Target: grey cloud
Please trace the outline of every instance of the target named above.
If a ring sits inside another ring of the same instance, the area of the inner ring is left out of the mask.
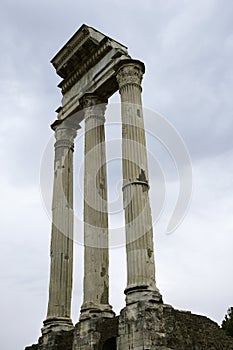
[[[153,80],[147,77],[150,93],[146,95],[146,101],[153,101],[153,107],[156,108],[172,121],[186,141],[193,157],[200,157],[215,153],[223,152],[232,147],[232,140],[229,136],[232,128],[232,108],[231,89],[233,82],[230,66],[233,52],[231,43],[232,39],[231,10],[218,6],[217,2],[213,3],[213,10],[208,12],[208,8],[202,14],[202,8],[199,9],[200,16],[195,17],[192,11],[192,7],[198,7],[192,2],[188,9],[183,7],[181,14],[171,20],[160,34],[151,57],[147,57],[152,65]],[[217,127],[221,125],[227,127]],[[189,18],[193,21],[188,22]]]

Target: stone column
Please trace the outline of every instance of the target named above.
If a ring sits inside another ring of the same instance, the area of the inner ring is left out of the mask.
[[[153,240],[153,232],[151,212],[148,193],[149,189],[148,176],[147,154],[143,116],[141,96],[141,82],[145,68],[142,62],[135,60],[125,60],[121,62],[117,72],[117,79],[121,96],[122,112],[122,155],[123,177],[123,197],[125,213],[126,246],[127,260],[127,286],[125,291],[127,304],[142,300],[154,299],[156,301],[161,301],[161,295],[156,287],[155,278],[155,270]]]
[[[51,248],[50,282],[49,291],[49,298],[47,316],[42,330],[42,334],[46,334],[50,330],[58,331],[61,330],[68,330],[74,327],[70,318],[71,314],[72,275],[73,271],[73,161],[74,139],[76,135],[76,128],[68,121],[54,123],[55,136],[56,140],[55,147],[54,176],[53,196],[52,207],[52,225]]]
[[[80,102],[84,109],[85,129],[85,146],[84,197],[84,243],[85,247],[84,252],[84,298],[81,313],[80,320],[82,320],[97,316],[106,317],[113,317],[114,314],[109,303],[109,277],[108,226],[107,180],[106,173],[105,129],[104,126],[105,119],[104,115],[106,107],[106,101],[104,104],[97,96],[90,94],[86,94]]]

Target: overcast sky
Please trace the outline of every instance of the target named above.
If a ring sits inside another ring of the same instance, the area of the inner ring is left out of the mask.
[[[50,231],[51,221],[41,197],[40,170],[47,145],[53,135],[49,126],[56,118],[55,109],[60,105],[61,95],[57,85],[60,81],[49,61],[84,22],[127,46],[132,57],[142,60],[146,66],[146,72],[143,82],[143,96],[144,106],[165,116],[181,135],[190,153],[193,172],[193,190],[192,199],[186,217],[176,231],[167,236],[165,227],[168,221],[177,192],[178,180],[168,173],[174,171],[167,158],[166,151],[158,151],[158,159],[165,167],[167,195],[164,210],[154,226],[157,283],[165,302],[177,308],[205,315],[220,323],[229,307],[233,305],[233,284],[232,275],[233,251],[233,175],[233,97],[233,72],[232,68],[233,50],[233,4],[231,0],[149,0],[141,1],[135,0],[64,1],[2,0],[0,6],[0,35],[1,41],[0,70],[1,142],[0,202],[1,218],[0,243],[1,283],[0,294],[1,326],[0,347],[4,350],[21,349],[37,341],[47,308]],[[124,247],[111,249],[111,301],[117,314],[124,305],[123,291],[126,285]],[[80,305],[82,301],[82,247],[75,243],[76,260],[72,316],[75,324],[78,320]],[[156,192],[156,175],[152,159],[150,163],[152,212],[155,213]],[[81,154],[76,145],[76,169]],[[119,101],[119,97],[115,95],[111,101]],[[151,151],[156,159],[156,150]],[[82,217],[82,213],[77,212],[77,216]]]

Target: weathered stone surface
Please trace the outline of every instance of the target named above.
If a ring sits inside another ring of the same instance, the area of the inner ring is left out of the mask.
[[[50,254],[51,263],[50,264],[50,275],[49,298],[47,315],[42,332],[48,332],[51,327],[55,327],[59,330],[68,330],[74,327],[70,318],[72,287],[73,263],[73,184],[73,159],[74,141],[77,131],[75,125],[67,120],[56,125],[55,132],[56,141],[55,146],[54,173],[53,199],[52,206],[52,228]]]
[[[97,318],[99,317],[86,320],[82,321],[77,324],[75,328],[74,335],[74,339],[73,350],[101,350],[105,348],[113,350],[116,349],[116,338],[118,334],[118,317],[110,318]],[[112,347],[106,347],[107,345]]]
[[[189,312],[184,312],[173,309],[170,310],[166,309],[164,311],[164,317],[165,327],[167,331],[167,345],[171,348],[177,350],[184,350],[188,349],[193,350],[220,350],[233,349],[233,339],[227,336],[223,330],[214,322],[208,318],[204,316],[196,315]]]
[[[147,156],[146,142],[144,126],[141,92],[141,82],[145,68],[143,63],[137,60],[125,60],[119,64],[117,72],[117,79],[121,96],[122,132],[122,158],[123,180],[123,196],[125,215],[125,223],[127,266],[127,286],[125,291],[127,304],[144,299],[153,299],[160,302],[162,298],[156,286],[155,279],[155,269],[153,239],[153,229],[150,204],[148,195],[149,187]]]
[[[74,331],[72,330],[70,331],[50,332],[45,336],[42,336],[39,340],[38,344],[35,344],[29,347],[26,347],[25,350],[72,350],[73,344],[73,339]]]
[[[59,86],[62,90],[63,97],[61,106],[58,111],[58,119],[63,119],[81,109],[79,100],[87,93],[95,94],[104,99],[108,98],[119,89],[116,80],[115,65],[123,59],[130,58],[125,46],[97,31],[97,30],[86,25],[82,25],[79,29],[57,54],[51,61],[57,72],[63,79]]]
[[[105,136],[105,113],[106,105],[105,101],[100,100],[97,96],[88,94],[84,96],[82,102],[84,110],[85,122],[85,150],[84,161],[85,165],[84,182],[84,289],[84,293],[80,319],[84,319],[92,317],[101,316],[111,317],[115,316],[109,303],[109,264],[108,233],[108,211],[107,188],[106,161]]]
[[[33,345],[26,347],[25,350],[39,350],[39,345],[37,344],[33,344]]]
[[[51,332],[46,339],[40,338],[39,344],[25,348],[25,350],[113,350],[127,350],[131,349],[136,350],[233,350],[233,339],[225,334],[216,323],[206,317],[193,314],[190,312],[175,310],[170,305],[159,304],[148,302],[139,302],[123,309],[119,317],[115,317],[111,319],[99,318],[91,319],[79,322],[75,327],[74,331],[64,332]]]
[[[227,337],[217,324],[206,317],[192,314],[191,312],[187,312],[176,310],[170,306],[162,304],[157,304],[149,302],[139,302],[125,307],[121,312],[119,319],[119,325],[118,350],[124,350],[128,349],[141,350],[145,349],[158,350],[229,350],[233,349],[233,339]]]

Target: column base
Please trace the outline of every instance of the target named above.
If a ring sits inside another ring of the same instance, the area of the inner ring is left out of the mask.
[[[140,301],[148,301],[158,303],[163,303],[163,301],[162,296],[157,288],[153,289],[152,289],[146,285],[139,285],[135,286],[130,286],[126,288],[124,292],[126,295],[126,305],[128,305],[139,302]]]
[[[42,335],[43,336],[51,332],[69,331],[74,329],[74,327],[71,319],[67,317],[48,317],[43,323],[44,327],[41,329]]]
[[[111,318],[115,317],[115,314],[113,310],[112,311],[112,306],[108,304],[102,304],[86,303],[82,305],[81,310],[80,321],[86,320],[88,319],[100,317],[103,318]]]

